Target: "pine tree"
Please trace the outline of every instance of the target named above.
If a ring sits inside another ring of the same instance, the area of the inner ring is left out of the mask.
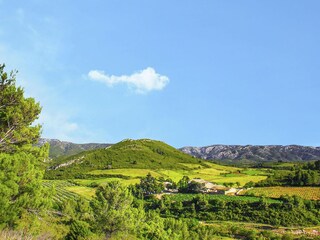
[[[91,206],[94,214],[94,224],[97,230],[97,231],[101,231],[105,234],[106,238],[114,237],[120,234],[123,236],[126,235],[131,235],[135,230],[135,222],[138,220],[134,218],[137,213],[134,208],[132,208],[133,199],[132,195],[127,188],[122,185],[119,181],[115,181],[109,183],[104,186],[99,186],[96,192],[96,196],[94,198],[91,202]]]
[[[12,152],[25,144],[38,142],[37,141],[40,135],[40,125],[31,126],[31,125],[38,117],[41,111],[40,105],[32,98],[24,98],[24,90],[20,87],[15,87],[16,79],[16,72],[12,72],[9,74],[4,71],[5,66],[3,63],[0,67],[0,152]]]
[[[46,145],[44,148],[33,147],[32,144],[37,142],[40,132],[40,125],[32,126],[33,121],[38,118],[41,109],[39,104],[32,98],[25,98],[23,89],[15,86],[15,71],[8,74],[4,71],[5,64],[0,65],[0,207],[0,229],[5,227],[14,228],[20,225],[27,226],[32,226],[31,219],[38,219],[42,209],[46,208],[49,203],[46,199],[41,185],[42,173],[40,166],[44,159],[48,157],[48,149]]]

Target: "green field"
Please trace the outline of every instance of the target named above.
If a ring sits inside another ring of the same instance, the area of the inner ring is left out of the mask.
[[[95,194],[95,190],[96,189],[83,186],[78,186],[72,182],[71,181],[63,180],[45,180],[41,183],[45,188],[49,188],[52,194],[53,194],[53,198],[54,202],[62,202],[66,200],[74,200],[78,198],[81,196],[86,198],[89,199]]]
[[[99,185],[103,185],[111,181],[120,181],[125,185],[135,184],[140,182],[140,179],[138,178],[131,179],[113,178],[98,178],[96,179],[74,179],[73,181],[82,186],[88,186],[95,183]]]
[[[208,181],[209,181],[221,184],[226,183],[234,183],[239,182],[241,187],[242,186],[246,184],[246,183],[251,181],[254,182],[258,182],[267,178],[266,176],[256,176],[241,174],[221,175],[207,174],[200,172],[196,172],[198,173],[192,174],[189,176],[192,178],[202,178]]]
[[[95,188],[91,188],[82,186],[70,186],[65,188],[66,190],[77,194],[88,199],[92,198],[95,194]]]
[[[129,179],[130,180],[136,179],[138,182],[141,177],[145,177],[149,173],[153,176],[157,178],[162,177],[171,179],[177,182],[184,176],[189,176],[190,179],[197,178],[201,178],[207,181],[223,184],[221,183],[234,183],[239,182],[241,186],[251,181],[256,182],[266,179],[266,175],[257,175],[235,174],[231,174],[230,171],[224,170],[219,170],[215,168],[202,166],[202,169],[191,170],[175,170],[161,169],[157,170],[153,169],[118,169],[102,170],[98,170],[90,171],[89,174],[99,177],[100,174],[103,179],[103,175],[122,175],[125,179],[118,178],[125,183],[130,183]],[[105,178],[104,180],[98,178],[95,182],[99,183],[109,181]],[[89,185],[93,181],[89,180],[86,180],[81,183],[83,183],[87,181]],[[80,183],[82,182],[76,179]],[[228,169],[227,167],[224,169]]]
[[[269,173],[264,169],[262,170],[253,169],[246,169],[240,172],[247,175],[255,175],[253,176],[262,175],[267,175],[271,174]]]
[[[73,198],[79,195],[88,198],[92,197],[94,195],[95,189],[89,186],[96,185],[103,185],[111,181],[120,181],[125,185],[129,185],[139,183],[141,178],[146,176],[148,173],[157,178],[161,177],[165,178],[170,178],[174,181],[178,182],[183,176],[189,176],[189,178],[200,178],[217,183],[234,183],[238,182],[242,185],[250,181],[257,182],[266,178],[266,176],[260,176],[240,174],[230,174],[229,167],[222,166],[219,170],[215,168],[211,168],[211,166],[215,167],[216,163],[209,166],[203,166],[199,170],[196,166],[196,170],[173,170],[161,169],[157,170],[153,169],[130,169],[126,168],[122,169],[96,170],[88,172],[91,176],[97,176],[93,178],[79,179],[70,179],[73,181],[63,180],[47,180],[43,182],[46,187],[55,186],[57,196],[55,196],[55,200],[61,201],[62,199]],[[105,175],[113,176],[115,177],[104,177]],[[235,170],[235,167],[230,169]]]
[[[261,187],[259,188],[254,188],[247,191],[244,191],[240,193],[242,194],[246,194],[246,195],[250,194],[257,196],[263,196],[275,198],[278,198],[283,195],[287,195],[291,196],[296,195],[305,199],[316,200],[320,200],[320,187]]]

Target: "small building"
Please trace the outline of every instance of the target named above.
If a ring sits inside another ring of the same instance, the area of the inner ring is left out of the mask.
[[[208,191],[208,193],[214,194],[231,195],[235,195],[239,190],[240,189],[226,187],[221,185],[217,185],[215,186]]]
[[[207,190],[212,188],[216,185],[212,183],[203,179],[193,179],[188,182],[190,183],[191,181],[203,184],[204,188]]]
[[[164,190],[167,190],[171,189],[173,184],[170,182],[166,182],[168,181],[164,182],[163,181]]]
[[[241,189],[227,187],[222,185],[215,184],[211,182],[207,181],[203,179],[193,179],[189,181],[189,183],[193,181],[194,182],[201,183],[204,187],[203,193],[213,194],[230,195],[237,195],[235,194],[241,190]]]
[[[163,183],[164,188],[163,193],[170,193],[168,194],[173,193],[178,193],[178,189],[174,189],[173,186],[172,182],[166,182],[168,181],[164,182]]]
[[[224,194],[222,190],[223,190],[227,187],[221,186],[223,185],[218,185],[211,182],[207,181],[203,179],[193,179],[189,181],[191,182],[192,181],[194,182],[201,183],[204,187],[203,193],[211,193],[220,194]]]
[[[238,189],[234,188],[229,188],[229,189],[225,191],[225,195],[235,195],[238,191]]]

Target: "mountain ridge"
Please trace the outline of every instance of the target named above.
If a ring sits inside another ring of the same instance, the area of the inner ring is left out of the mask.
[[[199,147],[188,146],[177,149],[194,157],[210,160],[218,160],[221,162],[239,163],[244,162],[250,163],[263,162],[269,162],[281,161],[290,162],[299,161],[320,160],[320,147],[316,146],[306,146],[293,144],[289,145],[239,145],[235,144],[231,145],[221,144],[215,144],[211,145]],[[64,157],[74,155],[86,151],[105,148],[114,145],[109,143],[85,143],[79,144],[56,139],[40,138],[38,145],[42,145],[49,142],[50,148],[49,157],[52,158]]]
[[[85,143],[79,144],[71,142],[58,140],[59,139],[40,138],[38,144],[36,144],[40,146],[46,143],[50,144],[49,157],[52,158],[56,158],[64,156],[69,156],[77,154],[84,151],[92,150],[96,149],[105,148],[110,146],[113,144],[105,143]]]
[[[201,147],[194,147],[190,146],[181,148],[179,150],[196,157],[209,160],[217,160],[233,162],[239,162],[244,159],[250,162],[282,161],[299,161],[320,160],[320,147],[309,146],[293,145],[229,145],[217,144]]]

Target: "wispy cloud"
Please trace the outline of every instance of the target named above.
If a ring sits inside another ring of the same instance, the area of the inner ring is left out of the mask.
[[[51,133],[55,137],[59,138],[64,139],[68,138],[68,134],[72,133],[78,130],[78,125],[77,123],[70,120],[69,117],[64,114],[59,113],[54,115],[49,112],[45,111],[44,111],[38,121],[43,124],[47,131]]]
[[[108,86],[111,86],[122,83],[127,85],[132,88],[138,93],[144,93],[156,90],[162,90],[169,82],[169,78],[164,75],[159,75],[153,68],[149,67],[145,69],[137,72],[130,75],[124,75],[118,76],[105,74],[104,71],[93,70],[88,73],[88,77],[92,80],[104,83]]]

